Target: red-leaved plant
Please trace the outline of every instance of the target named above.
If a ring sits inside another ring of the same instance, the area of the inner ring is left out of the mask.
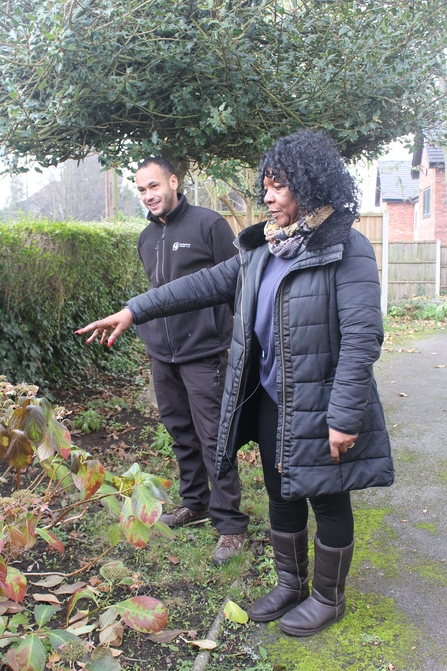
[[[0,375],[0,460],[8,463],[4,478],[11,472],[15,480],[15,491],[9,496],[0,499],[0,647],[8,648],[4,658],[11,671],[44,671],[47,660],[43,639],[48,639],[54,650],[49,659],[49,668],[58,669],[73,668],[77,660],[86,671],[118,671],[121,667],[113,652],[113,646],[120,643],[124,626],[145,633],[157,633],[167,626],[168,617],[164,604],[149,596],[139,594],[113,604],[113,592],[118,585],[135,593],[141,585],[136,574],[132,574],[119,559],[100,566],[100,576],[88,582],[65,582],[101,559],[124,538],[136,548],[145,548],[153,528],[172,536],[168,527],[158,521],[161,513],[161,501],[170,501],[164,489],[172,483],[142,471],[137,463],[119,477],[109,473],[100,462],[72,445],[70,434],[63,422],[64,408],[52,408],[47,399],[37,397],[38,388],[28,384],[13,385]],[[48,595],[33,595],[37,603],[32,612],[23,605],[27,591],[27,580],[24,574],[10,564],[41,540],[54,550],[64,553],[64,544],[57,535],[57,528],[86,512],[91,504],[100,502],[114,519],[108,528],[109,548],[86,566],[70,574],[53,574],[33,584],[46,588],[58,588]],[[69,595],[64,628],[52,630],[46,624],[62,609],[57,595]],[[21,488],[21,474],[31,465],[39,470],[37,476],[25,488]],[[86,644],[80,637],[95,630],[99,633],[99,645]],[[74,501],[62,508],[56,508],[62,495],[77,491]],[[80,601],[84,603],[82,611],[77,608]]]

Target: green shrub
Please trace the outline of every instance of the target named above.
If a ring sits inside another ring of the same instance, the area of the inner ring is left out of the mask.
[[[82,430],[83,433],[88,434],[98,431],[107,425],[107,419],[112,415],[120,411],[129,407],[127,402],[123,399],[118,397],[114,397],[107,401],[100,399],[95,399],[87,403],[86,410],[81,411],[77,416],[74,422],[75,427]],[[109,427],[119,431],[126,427],[118,422],[112,422]]]
[[[118,340],[112,350],[98,345],[85,346],[84,339],[73,334],[76,328],[121,309],[128,298],[147,289],[147,279],[137,253],[138,236],[144,222],[133,220],[128,222],[86,223],[73,222],[57,223],[45,221],[27,221],[11,224],[0,223],[0,358],[2,362],[1,372],[12,381],[33,381],[45,387],[50,383],[59,384],[90,376],[99,369],[126,375],[131,354],[142,350],[132,329]]]
[[[75,427],[82,430],[85,434],[89,434],[93,432],[99,431],[102,427],[104,423],[103,419],[99,413],[94,410],[90,409],[79,414],[75,421]]]
[[[447,301],[445,297],[431,298],[423,299],[417,296],[417,298],[401,300],[389,306],[388,313],[388,317],[395,318],[405,318],[413,320],[429,320],[442,321],[447,319]]]
[[[154,434],[154,438],[150,446],[156,449],[158,454],[163,457],[167,459],[174,459],[175,457],[174,453],[172,448],[173,440],[171,436],[163,424],[159,423],[156,429]]]

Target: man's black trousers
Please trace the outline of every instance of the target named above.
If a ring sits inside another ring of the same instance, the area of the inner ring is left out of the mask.
[[[217,480],[215,468],[216,445],[227,359],[227,353],[223,352],[208,357],[181,364],[171,364],[152,359],[151,364],[154,386],[161,419],[167,430],[173,438],[173,448],[180,468],[180,493],[183,505],[193,510],[200,510],[208,508],[213,523],[220,534],[240,534],[246,531],[249,519],[247,515],[239,510],[241,496],[238,473],[236,468],[231,471],[222,480]]]

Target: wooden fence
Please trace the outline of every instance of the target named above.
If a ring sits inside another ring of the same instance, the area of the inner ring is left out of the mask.
[[[375,254],[379,270],[379,276],[382,283],[383,250],[383,222],[381,214],[371,213],[373,214],[361,214],[360,221],[354,222],[353,228],[355,228],[365,235],[370,241],[373,247]]]
[[[373,245],[376,254],[382,286],[383,298],[382,308],[384,309],[387,303],[419,295],[432,297],[447,292],[447,245],[436,241],[411,241],[405,242],[389,240],[387,245],[388,229],[387,215],[377,214],[362,215],[360,221],[353,225],[368,237]]]
[[[371,241],[377,260],[382,288],[382,311],[386,313],[387,305],[391,302],[419,295],[433,297],[442,293],[447,293],[447,244],[442,244],[438,241],[420,241],[396,242],[388,239],[388,228],[387,213],[362,214],[359,221],[354,223],[354,227],[361,232]],[[236,223],[229,213],[222,213],[236,232]],[[255,220],[260,220],[258,215]]]

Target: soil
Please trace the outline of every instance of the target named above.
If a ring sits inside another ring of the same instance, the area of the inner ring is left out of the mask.
[[[158,585],[157,567],[147,566],[140,552],[129,545],[121,544],[119,553],[113,551],[105,561],[118,557],[137,574],[141,584],[133,591],[120,590],[115,601],[146,593],[150,584],[150,596],[166,603],[170,614],[168,629],[180,631],[170,642],[152,642],[149,636],[126,628],[123,640],[115,645],[121,652],[119,660],[122,669],[153,671],[183,670],[192,669],[194,659],[201,649],[187,642],[206,639],[208,631],[222,603],[226,590],[215,597],[212,577],[207,581],[183,580],[180,572],[174,572],[175,556],[171,576]],[[52,390],[56,403],[64,407],[67,412],[65,421],[69,426],[74,444],[101,461],[107,470],[123,472],[137,459],[141,467],[151,473],[175,478],[177,474],[176,462],[161,458],[150,444],[159,421],[156,410],[145,414],[135,407],[134,389],[110,386],[105,390],[67,392]],[[74,523],[64,527],[63,531],[55,530],[65,545],[65,554],[47,550],[42,542],[24,554],[14,563],[14,567],[28,575],[28,589],[24,605],[31,610],[35,607],[34,594],[53,591],[32,584],[42,579],[42,574],[59,572],[69,574],[84,568],[82,572],[65,580],[69,584],[80,581],[97,586],[98,582],[103,582],[99,573],[99,563],[89,567],[89,563],[98,553],[98,547],[92,547],[92,533],[81,523]],[[254,651],[246,645],[248,625],[242,626],[227,622],[223,629],[217,652],[212,652],[211,668],[218,668],[222,671],[231,671],[253,667]],[[76,427],[76,420],[92,406],[101,416],[103,425],[100,430],[87,433]],[[70,597],[62,595],[58,598],[64,606],[61,611],[64,617],[56,615],[50,624],[53,629],[65,627],[65,607]],[[9,496],[13,490],[13,483],[9,480],[0,484],[0,495]],[[22,488],[36,476],[37,469],[29,468],[22,480]],[[257,542],[256,551],[262,552],[262,543]],[[67,502],[62,499],[56,503],[62,507]],[[97,644],[97,632],[90,637]],[[66,668],[55,665],[54,670]],[[97,512],[103,514],[99,506]]]

